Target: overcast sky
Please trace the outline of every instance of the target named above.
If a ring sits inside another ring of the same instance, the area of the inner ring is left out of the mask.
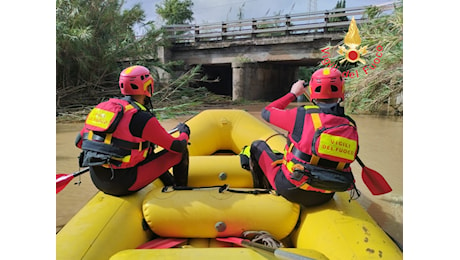
[[[217,0],[213,1],[207,0],[193,0],[194,4],[192,8],[194,15],[193,14],[195,24],[209,23],[225,21],[237,20],[238,9],[242,8],[243,18],[247,19],[273,15],[282,14],[302,13],[312,11],[329,10],[335,7],[337,0],[248,0]],[[155,12],[156,8],[155,5],[163,2],[163,0],[126,0],[125,6],[130,9],[135,3],[140,3],[146,14],[148,20],[153,21],[157,24],[162,24],[161,18]],[[371,5],[376,5],[395,2],[393,0],[346,0],[346,7],[364,6]],[[316,9],[314,4],[316,1]]]

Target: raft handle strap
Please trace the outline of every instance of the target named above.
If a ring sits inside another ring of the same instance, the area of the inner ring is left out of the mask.
[[[221,193],[225,191],[227,191],[237,193],[244,193],[257,195],[258,194],[269,194],[274,192],[273,190],[269,189],[263,189],[243,190],[231,189],[228,184],[223,184],[225,185],[209,186],[194,187],[186,186],[165,186],[162,188],[162,192],[180,191],[183,190],[197,190],[210,189],[214,189],[218,188],[218,192]]]
[[[280,135],[286,138],[286,136],[284,134],[280,133],[276,133],[274,134],[273,134],[265,139],[265,142],[269,142],[267,141],[274,137]]]

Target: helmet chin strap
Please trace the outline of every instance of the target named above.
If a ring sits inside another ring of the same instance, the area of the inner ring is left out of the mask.
[[[316,105],[319,105],[317,103],[317,99],[312,99],[311,102]],[[341,98],[338,98],[337,102],[333,102],[335,103],[333,104],[340,103],[343,101]]]
[[[144,105],[148,110],[149,111],[154,114],[153,110],[151,109],[153,109],[153,105],[150,97],[146,96],[144,98]]]

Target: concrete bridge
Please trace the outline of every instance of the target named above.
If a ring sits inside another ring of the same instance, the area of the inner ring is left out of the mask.
[[[339,44],[345,35],[352,17],[356,20],[357,24],[369,22],[363,15],[367,6],[287,15],[198,25],[173,25],[164,27],[167,36],[171,42],[170,47],[162,49],[159,54],[160,58],[163,62],[174,61],[183,61],[186,66],[202,65],[203,72],[210,79],[219,79],[212,83],[203,83],[207,88],[216,93],[232,96],[233,101],[241,98],[249,100],[270,100],[279,97],[289,91],[291,84],[298,79],[298,67],[303,66],[316,66],[323,58],[323,54],[320,50],[326,46]],[[383,12],[392,12],[394,5],[383,5],[378,8]]]

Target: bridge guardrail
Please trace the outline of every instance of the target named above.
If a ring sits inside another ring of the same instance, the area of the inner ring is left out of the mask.
[[[347,31],[352,16],[354,16],[357,24],[368,22],[369,20],[363,16],[368,6],[345,8],[304,13],[265,17],[254,19],[248,19],[196,25],[194,24],[170,25],[163,27],[167,38],[174,44],[191,44],[201,42],[212,42],[221,41],[244,40],[271,37],[292,36],[309,34],[336,33],[342,33]],[[395,3],[377,6],[381,12],[386,12],[394,9]]]

